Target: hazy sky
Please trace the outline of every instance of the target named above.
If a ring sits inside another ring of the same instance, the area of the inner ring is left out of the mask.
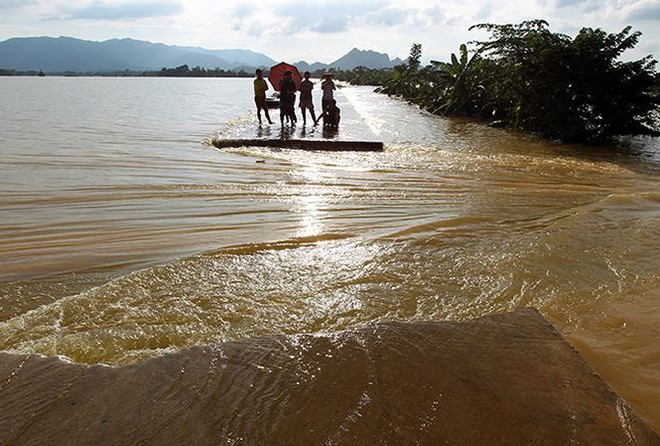
[[[481,0],[364,0],[306,1],[280,0],[267,1],[207,0],[0,0],[0,40],[16,37],[65,35],[90,40],[102,40],[127,37],[155,42],[218,49],[241,48],[262,52],[275,59],[294,62],[300,60],[330,62],[340,57],[354,47],[378,51],[405,58],[412,43],[422,43],[424,59],[447,60],[450,53],[455,52],[461,43],[484,37],[475,31],[468,31],[470,25],[486,22],[499,23],[516,23],[524,19],[541,18],[548,20],[553,31],[574,35],[582,27],[600,27],[609,32],[617,32],[629,24],[643,33],[638,49],[628,57],[639,57],[649,54],[660,56],[660,0],[500,0],[496,2]]]

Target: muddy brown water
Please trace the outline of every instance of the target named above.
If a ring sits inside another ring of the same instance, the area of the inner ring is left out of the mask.
[[[383,140],[387,149],[381,153],[324,153],[262,148],[215,149],[211,138],[280,137],[280,126],[259,128],[253,115],[249,79],[218,79],[0,78],[0,291],[0,350],[60,355],[82,363],[126,364],[192,346],[273,334],[328,333],[385,321],[466,320],[534,305],[576,346],[592,367],[656,429],[660,428],[660,225],[660,141],[646,138],[627,140],[617,147],[587,148],[544,141],[532,136],[488,128],[477,122],[437,118],[364,87],[346,87],[337,92],[343,121],[338,135],[323,135],[321,129],[296,127],[293,137]]]

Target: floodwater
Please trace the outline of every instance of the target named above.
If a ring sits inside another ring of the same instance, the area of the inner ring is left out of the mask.
[[[364,87],[345,87],[337,93],[343,123],[336,138],[379,140],[387,145],[383,153],[329,153],[247,148],[218,150],[211,143],[213,138],[280,136],[279,126],[259,128],[254,117],[250,79],[3,78],[0,85],[0,350],[60,355],[85,363],[125,364],[191,346],[272,334],[328,333],[382,321],[464,320],[529,306],[537,307],[579,350],[593,368],[655,428],[660,428],[660,231],[660,141],[643,137],[625,141],[618,147],[590,148],[554,143],[468,121],[438,118]],[[298,126],[293,135],[319,138],[321,130]]]

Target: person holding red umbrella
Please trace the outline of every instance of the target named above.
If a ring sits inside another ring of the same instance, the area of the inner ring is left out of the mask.
[[[302,80],[302,76],[297,68],[293,65],[289,64],[285,62],[281,62],[277,64],[272,66],[269,71],[268,78],[273,87],[275,91],[279,91],[279,87],[280,83],[283,78],[286,71],[291,71],[291,76],[297,88],[299,88],[299,85]]]
[[[281,125],[284,126],[284,121],[285,117],[289,117],[291,124],[295,126],[297,119],[295,112],[296,85],[292,77],[292,71],[287,70],[279,84],[280,98],[280,113]]]

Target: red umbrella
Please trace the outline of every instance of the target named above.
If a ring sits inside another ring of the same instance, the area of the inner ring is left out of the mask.
[[[279,85],[286,71],[291,71],[293,79],[297,89],[299,88],[302,77],[300,73],[296,67],[290,64],[282,62],[271,67],[269,72],[268,79],[272,85],[275,91],[279,91]]]

